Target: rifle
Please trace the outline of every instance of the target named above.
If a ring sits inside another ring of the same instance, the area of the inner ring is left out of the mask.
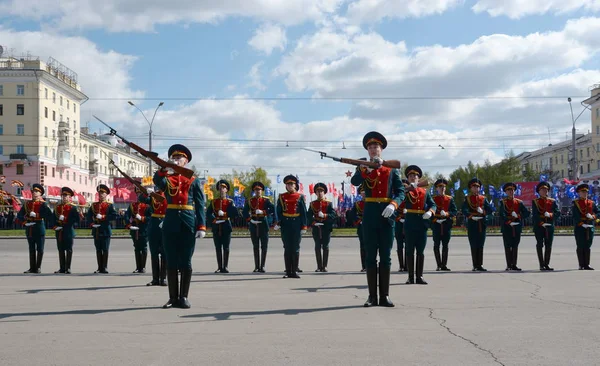
[[[119,168],[112,159],[108,162],[111,164],[116,168],[118,172],[120,172],[123,176],[125,178],[143,193],[146,192],[145,188],[141,185],[141,183],[135,180],[128,175]],[[155,192],[153,192],[149,195],[153,198],[158,202],[163,202],[166,198]]]
[[[151,160],[155,163],[162,168],[171,168],[175,173],[180,174],[184,176],[189,179],[193,177],[194,171],[190,169],[183,167],[171,162],[165,161],[158,157],[157,153],[148,151],[144,149],[138,145],[134,143],[130,142],[121,136],[117,134],[117,131],[100,119],[93,114],[93,117],[110,129],[110,134],[119,138],[127,145],[145,157]]]
[[[304,150],[319,153],[322,159],[326,157],[336,161],[357,166],[363,165],[373,169],[377,169],[382,166],[395,169],[401,169],[401,164],[399,160],[385,160],[380,163],[363,160],[336,157],[328,155],[327,153],[310,149],[304,148]]]

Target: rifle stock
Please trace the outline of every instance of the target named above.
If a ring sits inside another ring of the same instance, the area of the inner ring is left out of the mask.
[[[114,162],[115,161],[111,160],[108,162],[111,163],[123,176],[125,178],[143,193],[145,192],[145,190],[141,183],[132,178],[121,170]],[[149,195],[153,198],[158,202],[163,202],[166,198],[161,195],[157,193],[153,192]]]
[[[346,158],[340,158],[340,162],[344,163],[358,166],[363,165],[371,168],[376,169],[380,166],[378,163],[373,162],[354,159]],[[401,164],[399,160],[384,160],[381,166],[382,166],[394,169],[401,169]]]

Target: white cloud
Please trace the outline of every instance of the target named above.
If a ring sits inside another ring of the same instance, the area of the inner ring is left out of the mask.
[[[262,67],[263,63],[262,61],[255,64],[251,67],[251,69],[248,74],[248,78],[250,79],[250,83],[247,85],[250,87],[256,88],[258,90],[262,91],[266,89],[266,86],[262,83],[261,79],[261,75],[260,68]]]
[[[387,18],[406,18],[413,17],[418,18],[442,13],[448,10],[463,4],[465,0],[359,0],[348,5],[347,17],[352,21],[360,23],[365,22],[375,22]]]
[[[270,55],[274,49],[278,49],[282,51],[285,49],[287,42],[286,32],[284,28],[280,26],[272,24],[265,24],[258,28],[253,37],[248,42],[248,44],[258,51],[261,51],[268,55]]]
[[[562,14],[582,10],[590,12],[596,12],[600,11],[600,0],[507,0],[478,0],[476,4],[472,7],[473,11],[477,13],[486,12],[492,16],[506,16],[513,19],[518,19],[529,15],[553,13],[554,14]]]

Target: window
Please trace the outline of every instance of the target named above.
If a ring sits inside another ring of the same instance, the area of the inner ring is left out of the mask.
[[[558,156],[555,156],[555,164],[558,164]]]
[[[67,144],[68,145],[69,140],[69,136],[67,135],[65,135],[65,141]]]
[[[600,118],[600,108],[597,108],[596,111],[596,118]],[[1,91],[2,86],[0,84],[0,95],[2,95]]]
[[[590,170],[590,165],[588,162],[587,167],[587,171],[589,174]]]
[[[47,101],[48,97],[48,90],[49,89],[45,88],[45,98]]]
[[[24,124],[17,124],[17,135],[24,135]]]
[[[24,96],[24,85],[17,85],[17,91],[16,95],[19,96]]]
[[[54,111],[52,111],[52,120],[55,121],[56,121],[56,112]]]
[[[59,98],[59,105],[62,106],[63,106],[63,98],[61,95]]]
[[[0,135],[3,135],[3,126],[4,125],[0,124]]]
[[[48,147],[46,147],[48,146],[44,147],[44,156],[47,157],[48,157]]]
[[[59,122],[62,122],[63,120],[63,116],[61,113],[59,116]]]
[[[67,98],[66,102],[67,106],[67,109],[70,109],[70,102]]]
[[[44,137],[47,138],[48,138],[48,127],[44,127]]]
[[[22,154],[26,153],[24,151],[24,145],[17,145],[17,154]]]
[[[16,167],[16,174],[19,175],[23,175],[24,173],[24,165],[22,164],[17,164]]]
[[[85,185],[89,184],[88,183],[87,180],[87,176],[83,179],[85,179]],[[600,164],[600,161],[599,162]]]
[[[565,177],[564,174],[564,170],[561,170],[561,177]],[[600,164],[600,161],[599,162]]]
[[[24,104],[17,104],[17,115],[24,115]]]
[[[54,179],[55,175],[55,169],[53,166],[52,171],[52,176]]]
[[[52,158],[55,159],[56,159],[56,150],[54,149],[52,149]]]
[[[0,116],[3,115],[3,105],[0,104]]]
[[[66,180],[69,180],[70,178],[70,173],[68,170],[66,173]]]
[[[565,163],[564,162],[564,155],[561,154],[561,164]]]
[[[76,107],[77,107],[75,103],[73,103],[74,112],[76,113]]]
[[[0,96],[4,95],[3,94],[3,85],[0,85]]]
[[[596,126],[596,134],[599,135],[600,135],[600,125]]]
[[[48,118],[48,108],[46,107],[45,106],[44,113],[45,118]]]
[[[73,176],[73,181],[76,182],[76,174],[74,171]]]
[[[79,184],[82,184],[82,178],[80,174],[79,179]]]
[[[583,150],[580,150],[580,158],[583,158]]]
[[[591,156],[590,155],[590,147],[587,147],[587,157]]]
[[[580,174],[583,174],[583,166],[580,166]]]
[[[53,97],[52,100],[53,98],[53,103],[56,103],[56,95],[53,91],[52,95],[53,93]]]
[[[48,166],[46,165],[44,165],[44,176],[47,176],[48,174],[48,168],[47,170]]]
[[[0,174],[3,174],[3,168],[4,166],[0,164]],[[1,151],[2,147],[0,144],[0,149]],[[1,152],[0,154],[1,156]]]
[[[52,130],[52,139],[55,140],[56,138],[56,131],[54,130]]]
[[[0,155],[3,155],[3,147],[4,146],[0,145]],[[1,168],[3,166],[1,165],[0,165]],[[599,162],[600,164],[600,161]]]
[[[74,136],[73,141],[73,145],[76,146],[76,139]]]
[[[75,120],[73,120],[73,127],[75,133],[77,129],[77,124]]]

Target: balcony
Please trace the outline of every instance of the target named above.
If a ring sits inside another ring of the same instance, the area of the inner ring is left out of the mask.
[[[10,161],[13,162],[24,162],[28,160],[27,158],[27,154],[21,153],[17,153],[13,154],[10,154],[9,157]]]

